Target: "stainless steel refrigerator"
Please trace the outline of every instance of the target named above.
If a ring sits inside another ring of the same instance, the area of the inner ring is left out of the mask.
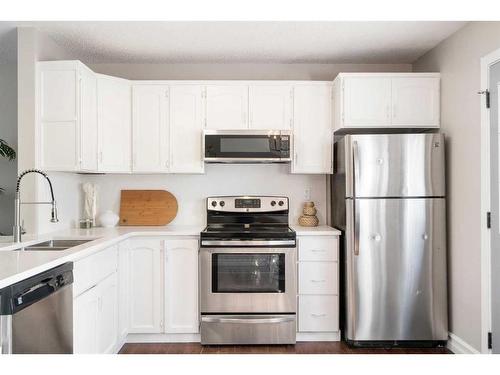
[[[353,345],[394,344],[424,345],[443,343],[448,337],[447,301],[445,165],[444,136],[438,133],[423,133],[419,134],[363,134],[338,136],[334,144],[335,170],[330,182],[331,196],[331,223],[343,232],[341,250],[342,320],[344,340]]]

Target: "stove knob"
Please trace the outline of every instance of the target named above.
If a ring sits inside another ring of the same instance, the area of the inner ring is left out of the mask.
[[[224,207],[225,203],[224,201],[220,201],[219,203],[221,207]]]
[[[280,205],[278,206],[283,206],[284,205],[284,201],[280,200],[278,204]]]
[[[271,201],[271,206],[273,206],[273,208],[276,204],[276,201],[272,200],[274,201]]]
[[[215,207],[217,206],[217,202],[216,201],[212,201],[211,204],[214,208]]]

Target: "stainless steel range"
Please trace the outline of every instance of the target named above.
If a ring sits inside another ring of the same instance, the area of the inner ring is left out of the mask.
[[[224,196],[207,198],[207,228],[201,233],[200,270],[201,343],[205,345],[216,344],[290,344],[296,341],[296,234],[288,225],[288,198],[279,196]]]

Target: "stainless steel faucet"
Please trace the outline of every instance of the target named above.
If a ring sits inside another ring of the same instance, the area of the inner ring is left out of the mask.
[[[25,171],[20,174],[17,180],[15,199],[15,221],[13,229],[14,242],[18,243],[21,242],[22,227],[21,224],[20,212],[21,204],[49,204],[52,206],[51,211],[51,218],[50,220],[53,224],[58,222],[56,202],[54,196],[52,184],[49,178],[46,173],[40,170],[35,169],[31,169]],[[49,185],[51,197],[51,202],[21,202],[20,197],[20,187],[22,178],[29,173],[37,173],[42,175],[47,181]]]

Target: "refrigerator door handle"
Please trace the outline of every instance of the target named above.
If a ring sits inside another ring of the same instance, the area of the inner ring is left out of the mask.
[[[354,226],[353,241],[354,255],[359,257],[359,211],[356,207],[357,203],[355,199],[353,199],[353,214]]]
[[[353,199],[353,216],[354,226],[353,241],[354,255],[357,256],[359,255],[359,214],[356,208],[357,203],[355,197],[356,197],[357,175],[359,172],[359,154],[358,143],[355,139],[352,144],[353,164],[353,193],[352,191]]]
[[[356,195],[356,187],[358,182],[357,180],[357,176],[359,173],[359,152],[358,143],[355,139],[353,142],[352,148],[353,160],[353,189],[352,193],[353,199]]]

